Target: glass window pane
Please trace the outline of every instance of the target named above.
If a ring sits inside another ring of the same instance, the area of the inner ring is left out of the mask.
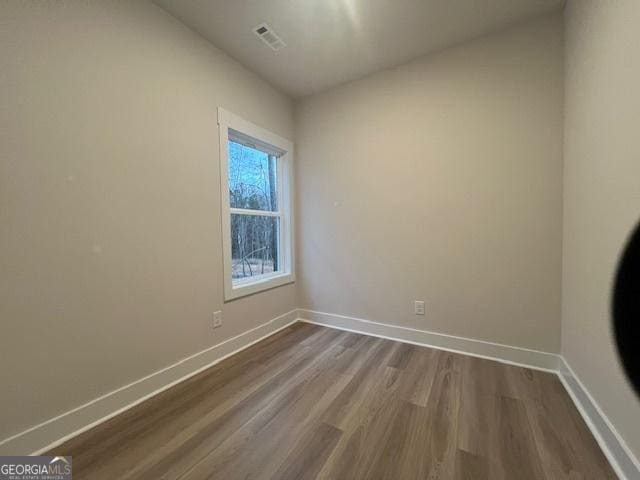
[[[279,218],[254,215],[245,215],[231,214],[232,265],[232,276],[234,284],[240,280],[261,275],[270,274],[280,271],[279,250]]]
[[[262,151],[230,140],[228,145],[229,153],[229,178],[230,204],[231,208],[237,208],[272,211],[277,211],[277,157]]]

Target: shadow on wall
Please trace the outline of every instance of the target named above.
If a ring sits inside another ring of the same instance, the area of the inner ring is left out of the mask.
[[[632,234],[621,258],[616,278],[613,299],[613,316],[615,336],[619,354],[626,374],[635,389],[636,393],[640,398],[640,358],[638,352],[640,345],[640,222]]]

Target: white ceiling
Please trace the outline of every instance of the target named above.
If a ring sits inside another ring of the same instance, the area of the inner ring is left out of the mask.
[[[155,0],[156,3],[224,51],[284,92],[294,97],[301,97],[391,66],[398,65],[417,57],[483,34],[518,23],[535,16],[561,8],[564,0]],[[273,51],[253,33],[252,28],[263,22],[268,23],[288,46],[279,51]]]

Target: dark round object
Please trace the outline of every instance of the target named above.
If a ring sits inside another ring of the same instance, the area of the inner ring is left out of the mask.
[[[623,367],[637,394],[640,395],[640,223],[633,233],[627,245],[620,261],[616,278],[613,299],[613,316],[615,337]]]

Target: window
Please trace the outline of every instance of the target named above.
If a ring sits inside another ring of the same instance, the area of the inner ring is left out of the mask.
[[[249,122],[219,107],[218,116],[220,139],[222,218],[224,269],[224,289],[226,301],[289,283],[294,282],[291,192],[291,181],[293,145],[288,141]]]

